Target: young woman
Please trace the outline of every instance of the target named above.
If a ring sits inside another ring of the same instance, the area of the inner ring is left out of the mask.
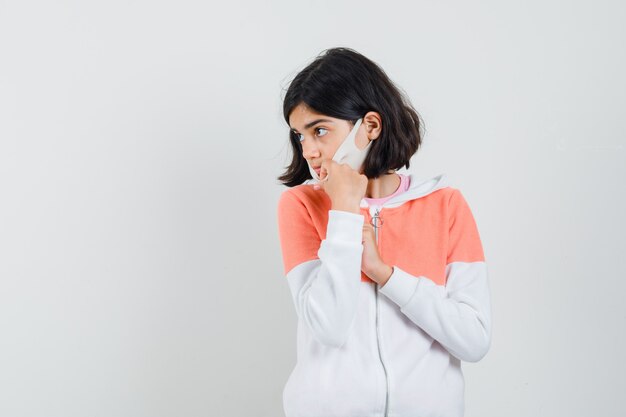
[[[491,337],[491,315],[487,268],[477,227],[471,211],[461,192],[448,184],[444,173],[428,179],[397,173],[417,151],[422,141],[420,117],[377,64],[350,48],[327,49],[293,79],[284,97],[283,114],[289,126],[293,159],[280,179],[287,188],[278,201],[278,226],[285,274],[298,318],[297,337],[297,363],[283,389],[283,404],[286,417],[461,417],[464,413],[464,380],[460,361],[477,362],[489,351]]]

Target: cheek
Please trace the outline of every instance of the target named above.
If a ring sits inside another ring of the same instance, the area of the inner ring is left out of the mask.
[[[339,146],[335,144],[332,146],[330,146],[325,149],[325,154],[328,158],[332,158],[338,149],[339,147]]]
[[[319,153],[323,159],[331,159],[338,148],[339,147],[334,144],[323,143],[320,141],[317,146],[317,149]]]

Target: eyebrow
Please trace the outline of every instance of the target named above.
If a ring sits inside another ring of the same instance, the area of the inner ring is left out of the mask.
[[[333,123],[333,121],[328,119],[317,119],[305,125],[305,130],[309,129],[310,128],[318,123],[325,122]],[[293,128],[291,128],[292,131],[297,132],[297,130]]]

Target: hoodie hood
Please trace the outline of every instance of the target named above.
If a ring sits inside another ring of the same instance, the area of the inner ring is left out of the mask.
[[[425,178],[420,178],[414,173],[405,173],[409,178],[409,188],[404,192],[395,196],[384,203],[383,207],[396,207],[408,201],[423,197],[435,191],[449,186],[448,178],[445,173],[441,173],[433,177]],[[369,207],[367,202],[364,198],[361,202],[361,207]]]
[[[383,206],[386,207],[395,207],[399,206],[407,201],[423,197],[435,191],[449,186],[447,174],[441,173],[433,177],[423,178],[418,177],[415,173],[409,172],[398,172],[409,177],[409,188],[404,192],[386,201]],[[369,205],[365,199],[361,199],[360,207],[368,207]],[[306,184],[314,184],[318,182],[316,179],[309,179],[303,183]]]

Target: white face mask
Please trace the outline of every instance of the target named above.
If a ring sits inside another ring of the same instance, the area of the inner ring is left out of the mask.
[[[355,124],[351,131],[343,141],[333,156],[332,160],[340,164],[345,163],[355,170],[359,171],[366,157],[372,142],[371,139],[364,149],[358,149],[355,143],[356,135],[358,129],[362,121],[361,117]],[[308,163],[310,173],[315,180],[320,181],[319,177]],[[326,175],[325,180],[329,177]]]

